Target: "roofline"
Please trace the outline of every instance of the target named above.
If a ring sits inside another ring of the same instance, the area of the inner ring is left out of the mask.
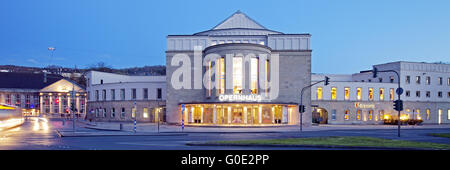
[[[244,13],[239,10],[237,11],[231,15],[215,26],[210,30],[212,30],[222,24],[230,18],[236,14],[242,14],[249,19],[254,22],[261,27],[265,29],[268,29],[262,25],[255,20],[251,18]]]
[[[284,33],[277,31],[271,30],[266,28],[264,29],[246,28],[227,28],[225,29],[212,29],[208,30],[195,33],[192,35],[197,35],[203,33],[211,31],[224,31],[236,29],[252,30],[266,31],[275,32],[280,34],[284,34]]]

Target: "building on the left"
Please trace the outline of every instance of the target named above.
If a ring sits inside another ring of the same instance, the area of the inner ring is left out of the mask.
[[[86,92],[84,88],[75,82],[59,75],[49,74],[22,73],[8,72],[0,72],[0,103],[2,103],[15,106],[21,109],[24,115],[41,116],[60,116],[65,117],[71,113],[70,109],[72,105],[75,107],[77,115],[83,117],[86,112]],[[74,90],[76,91],[75,96],[71,96],[70,91]]]

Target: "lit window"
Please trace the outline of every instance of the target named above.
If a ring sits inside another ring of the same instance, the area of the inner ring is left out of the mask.
[[[322,94],[323,96],[322,92],[322,88],[320,87],[318,87],[316,93],[317,91],[317,100],[322,100],[323,97]]]
[[[337,97],[336,92],[337,91],[336,87],[332,87],[334,88],[331,88],[331,98],[332,100],[336,100]]]
[[[410,76],[406,76],[406,80],[405,78],[406,82],[405,80],[406,84],[410,84]]]
[[[369,120],[372,120],[373,118],[373,110],[369,110]]]
[[[357,95],[357,100],[361,100],[362,98],[362,88],[357,88],[357,93],[356,91]]]
[[[349,120],[349,110],[345,110],[344,117],[345,120]]]
[[[217,42],[216,41],[212,41],[211,44],[211,46],[213,46],[217,44]]]
[[[448,109],[448,120],[450,120],[450,109]]]
[[[357,120],[361,120],[361,110],[357,110]]]
[[[426,119],[429,120],[430,120],[431,116],[430,118],[430,109],[426,109]]]
[[[379,113],[379,117],[381,121],[384,120],[384,110],[380,110]]]
[[[220,58],[218,62],[218,68],[217,66],[218,71],[217,71],[219,75],[218,88],[218,93],[220,94],[224,94],[225,92],[225,62],[224,58]]]
[[[148,118],[149,117],[148,113],[148,109],[146,106],[143,110],[143,118]]]
[[[251,64],[250,68],[251,70],[250,76],[251,80],[250,85],[251,94],[257,94],[258,92],[258,58],[251,58]]]
[[[426,79],[426,84],[429,85],[431,84],[431,80],[430,76],[427,76]]]
[[[394,99],[394,90],[392,87],[390,90],[390,100],[393,101]]]
[[[420,76],[416,76],[416,84],[420,84]]]
[[[132,109],[131,117],[134,118],[136,117],[136,112],[135,107],[132,107],[131,111]]]
[[[345,100],[349,100],[350,96],[350,88],[346,87],[345,90]]]
[[[441,85],[442,85],[442,77],[438,77],[438,84]]]
[[[369,100],[373,100],[373,91],[374,93],[373,88],[369,88],[369,97],[368,95],[369,99]]]
[[[264,41],[260,41],[259,45],[260,44],[261,45],[265,45],[265,42]]]
[[[243,75],[242,64],[242,57],[234,57],[233,60],[233,94],[241,94],[242,92],[242,79]]]
[[[421,119],[422,119],[420,115],[420,109],[416,109],[416,119],[420,120]]]
[[[384,100],[384,88],[380,88],[380,100]]]

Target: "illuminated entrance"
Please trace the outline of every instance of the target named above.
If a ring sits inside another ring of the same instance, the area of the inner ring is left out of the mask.
[[[185,104],[185,108],[184,119],[186,124],[199,125],[223,125],[225,126],[240,125],[253,126],[264,125],[289,124],[291,120],[289,119],[297,105],[277,104],[227,104],[219,103],[217,104]],[[180,107],[180,115],[181,113],[181,105]]]

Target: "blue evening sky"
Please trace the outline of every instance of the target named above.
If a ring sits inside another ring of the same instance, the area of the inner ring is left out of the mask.
[[[263,0],[224,0],[220,1],[206,0],[169,0],[165,1],[141,0],[27,0],[1,0],[0,5],[0,65],[8,64],[40,67],[52,64],[68,67],[76,66],[82,68],[101,61],[116,68],[120,68],[149,65],[165,65],[166,35],[181,34],[191,34],[210,29],[238,10],[240,10],[269,29],[287,33],[312,33],[311,46],[313,50],[312,59],[312,73],[353,73],[363,70],[371,69],[371,65],[396,61],[414,61],[423,62],[450,61],[450,1],[446,0],[312,0],[294,0],[290,1],[278,0],[267,1]],[[50,57],[49,46],[55,47],[54,57]]]

